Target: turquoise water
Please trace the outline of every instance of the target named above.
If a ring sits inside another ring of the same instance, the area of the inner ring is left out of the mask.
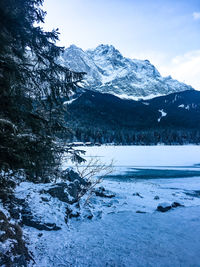
[[[177,169],[171,168],[136,168],[138,167],[121,168],[123,167],[117,168],[117,166],[113,174],[104,177],[104,179],[120,181],[129,181],[133,180],[133,181],[137,180],[137,181],[141,180],[160,179],[169,179],[182,178],[186,178],[199,177],[200,180],[200,168],[195,167],[191,167],[187,169],[182,167],[176,168]]]

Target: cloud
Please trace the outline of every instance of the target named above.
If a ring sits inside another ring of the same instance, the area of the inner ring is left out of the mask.
[[[193,15],[192,13],[194,20],[200,20],[200,12],[193,12]]]
[[[200,50],[193,50],[181,55],[180,55],[170,58],[167,54],[153,51],[147,51],[143,53],[131,55],[131,58],[142,59],[149,59],[152,64],[156,67],[162,76],[172,76],[173,78],[192,86],[195,90],[200,90]]]
[[[187,84],[189,84],[195,88],[195,89],[200,90],[200,50],[194,50],[196,51],[191,51],[182,55],[177,56],[171,59],[171,61],[165,66],[160,66],[160,70],[163,75],[170,75],[174,78]]]

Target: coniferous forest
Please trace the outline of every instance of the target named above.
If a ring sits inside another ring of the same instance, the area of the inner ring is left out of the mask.
[[[199,106],[200,98],[200,93],[194,90],[190,90],[158,97],[148,100],[142,100],[138,101],[122,99],[110,94],[104,94],[94,91],[87,90],[77,97],[72,103],[68,105],[68,111],[65,115],[66,125],[72,129],[72,134],[65,138],[70,142],[75,141],[88,142],[104,144],[129,145],[151,145],[164,144],[169,145],[200,144],[200,110]],[[165,110],[164,116],[161,115],[163,110]],[[183,106],[188,108],[180,108]]]

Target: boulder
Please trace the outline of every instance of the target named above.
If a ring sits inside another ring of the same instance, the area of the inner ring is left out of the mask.
[[[106,189],[102,186],[94,190],[95,195],[101,197],[107,198],[111,198],[115,197],[115,194],[114,194],[108,190],[104,190]]]
[[[41,193],[47,193],[51,195],[51,196],[59,199],[60,201],[65,202],[71,204],[77,201],[74,201],[76,200],[70,198],[69,195],[68,191],[69,187],[70,186],[66,183],[58,183],[54,185],[47,190],[42,191]],[[73,187],[71,184],[71,192]],[[75,192],[75,189],[74,190]]]
[[[168,203],[160,203],[157,207],[157,211],[164,212],[166,212],[172,208],[172,205]]]
[[[68,171],[64,171],[62,174],[62,179],[66,181],[66,182],[57,183],[53,185],[47,190],[44,190],[40,192],[43,193],[47,193],[54,197],[58,198],[60,201],[65,202],[69,204],[73,204],[77,202],[79,199],[80,192],[82,194],[86,193],[88,186],[89,188],[90,183],[86,181],[86,180],[82,178],[76,173],[72,170]]]
[[[72,170],[68,171],[70,170],[64,170],[61,175],[61,178],[65,181],[67,181],[72,182],[77,181],[82,185],[87,185],[88,183],[84,178],[80,177],[78,173],[77,173]]]
[[[184,205],[183,205],[178,202],[173,202],[172,204],[166,203],[162,203],[158,205],[157,210],[157,211],[164,212],[165,212],[173,208],[182,207],[184,207]]]
[[[184,207],[184,205],[179,203],[180,202],[173,202],[172,205],[173,208],[180,207]]]
[[[57,224],[53,223],[43,223],[36,219],[38,218],[34,218],[30,211],[28,212],[22,212],[22,224],[27,226],[32,227],[38,230],[52,231],[56,231],[62,229],[59,227],[55,225]]]

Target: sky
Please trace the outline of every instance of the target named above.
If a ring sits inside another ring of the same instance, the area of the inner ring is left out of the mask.
[[[47,13],[44,26],[44,30],[51,30],[59,27],[60,37],[59,45],[67,47],[73,44],[83,49],[94,48],[100,44],[113,44],[125,57],[140,59],[147,59],[156,66],[161,75],[166,76],[170,75],[174,78],[193,86],[195,89],[200,90],[200,0],[44,0],[44,4],[43,8]]]

